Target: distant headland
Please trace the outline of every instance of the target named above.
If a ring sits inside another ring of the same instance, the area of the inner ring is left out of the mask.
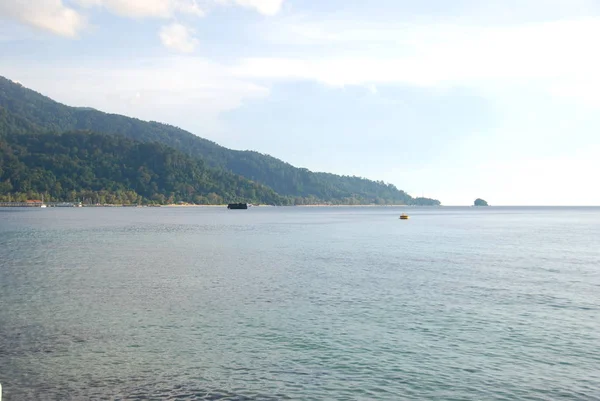
[[[44,200],[49,204],[82,202],[84,206],[89,204],[132,205],[218,205],[241,202],[282,206],[327,205],[383,205],[440,206],[439,200],[413,196],[391,184],[359,177],[311,171],[305,168],[299,168],[274,157],[257,152],[232,150],[173,126],[101,112],[91,108],[69,107],[0,76],[0,202],[25,204],[27,200]]]
[[[477,198],[474,202],[474,206],[489,206],[487,202],[487,201],[484,200],[480,198]]]

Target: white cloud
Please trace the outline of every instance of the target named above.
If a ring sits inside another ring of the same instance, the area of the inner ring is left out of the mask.
[[[442,24],[409,24],[390,26],[334,21],[316,24],[292,24],[269,34],[278,41],[297,45],[301,54],[304,45],[320,48],[319,57],[311,56],[315,50],[310,50],[302,57],[291,58],[271,57],[257,57],[244,59],[233,71],[240,76],[270,79],[315,80],[331,86],[386,84],[402,84],[434,88],[438,87],[467,86],[483,88],[502,87],[507,84],[528,85],[535,82],[549,92],[567,92],[572,95],[598,99],[590,93],[596,88],[585,84],[597,82],[597,73],[600,69],[600,55],[596,50],[596,38],[600,37],[600,18],[584,18],[571,20],[498,27],[466,26]],[[560,87],[553,91],[554,84]]]
[[[262,98],[269,94],[269,89],[247,80],[232,77],[225,66],[200,57],[174,56],[145,60],[141,66],[136,60],[106,60],[100,64],[95,62],[86,65],[79,62],[74,65],[42,65],[30,63],[20,63],[0,58],[0,69],[5,75],[58,101],[75,106],[86,106],[109,112],[176,125],[202,136],[216,140],[221,127],[219,118],[222,113],[236,109],[247,100]]]
[[[271,16],[278,14],[281,9],[284,0],[235,0],[236,3],[241,6],[254,9],[264,15]]]
[[[181,16],[201,17],[205,15],[205,10],[199,6],[199,1],[206,7],[230,3],[243,7],[252,8],[265,15],[271,16],[277,14],[281,8],[283,0],[72,0],[68,3],[80,8],[69,7],[61,0],[0,0],[0,19],[6,19],[13,20],[66,37],[76,37],[87,25],[87,18],[82,12],[101,7],[112,13],[123,17],[140,19],[147,18],[155,18],[175,20]],[[184,52],[192,52],[198,42],[193,36],[192,30],[176,23],[161,28],[159,35],[163,44],[169,48]],[[0,35],[0,41],[13,39],[11,35],[6,39]]]
[[[159,34],[162,44],[166,47],[180,52],[187,53],[193,52],[199,41],[194,36],[194,30],[179,23],[173,23],[162,27]]]
[[[114,13],[123,16],[133,18],[143,18],[147,17],[162,18],[170,18],[177,14],[186,14],[198,16],[203,16],[205,12],[199,5],[197,0],[76,0],[80,5],[88,7],[95,6],[104,7]],[[280,10],[282,6],[283,0],[205,0],[201,3],[206,7],[213,5],[226,4],[236,4],[240,6],[253,9],[264,15],[271,16],[276,15]]]
[[[132,18],[170,18],[179,13],[203,17],[204,13],[198,4],[196,0],[76,0],[80,5],[88,7],[95,6],[104,7],[115,14]]]
[[[553,96],[566,99],[574,100],[589,107],[600,109],[600,79],[587,79],[590,77],[584,76],[582,78],[576,77],[553,84],[550,89],[550,92]]]
[[[66,6],[61,0],[37,0],[33,5],[31,1],[16,0],[0,0],[0,18],[14,19],[22,23],[66,37],[75,37],[86,25],[86,18],[74,9]]]

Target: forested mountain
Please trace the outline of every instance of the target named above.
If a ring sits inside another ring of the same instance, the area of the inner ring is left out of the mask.
[[[9,195],[14,200],[39,199],[43,193],[47,200],[75,201],[80,198],[102,203],[172,203],[181,201],[199,204],[219,204],[239,201],[283,205],[291,201],[279,195],[269,188],[223,170],[207,168],[202,161],[158,143],[144,143],[117,136],[112,136],[83,132],[73,132],[60,134],[46,133],[4,133],[0,132],[0,199],[8,200]]]
[[[157,142],[189,155],[194,159],[202,159],[208,167],[236,174],[271,188],[280,195],[289,199],[296,204],[313,203],[356,204],[373,203],[384,204],[414,204],[437,205],[439,201],[423,198],[415,199],[392,185],[356,177],[342,176],[325,173],[315,173],[303,168],[297,168],[276,158],[251,151],[237,151],[228,149],[178,128],[168,125],[155,122],[146,122],[133,118],[104,113],[93,109],[66,106],[0,76],[0,107],[5,108],[14,126],[18,126],[20,132],[28,132],[26,127],[35,127],[41,131],[54,132],[65,132],[82,130],[125,137],[136,141],[148,143]]]

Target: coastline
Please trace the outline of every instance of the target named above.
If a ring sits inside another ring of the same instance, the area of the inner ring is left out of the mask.
[[[203,204],[170,204],[162,205],[154,204],[148,205],[126,204],[83,204],[77,205],[64,202],[58,205],[50,203],[46,205],[51,208],[58,207],[83,207],[87,208],[126,207],[132,208],[141,207],[155,207],[178,208],[227,208],[228,204],[207,205]],[[366,204],[354,205],[338,204],[340,205],[324,204],[298,205],[283,205],[279,206],[264,204],[249,204],[250,207],[259,207],[263,208],[268,207],[294,207],[309,208],[322,207],[335,208],[348,207],[371,208],[402,207],[421,207],[421,205],[392,204],[386,205]],[[42,204],[27,204],[16,202],[12,204],[5,202],[0,207],[18,207],[39,208]],[[425,207],[434,207],[432,206],[422,206]]]
[[[412,207],[409,205],[400,204],[394,205],[395,204],[387,205],[365,204],[355,205],[346,205],[342,204],[338,205],[322,204],[316,204],[312,205],[293,205],[291,206],[300,207]]]
[[[250,207],[300,207],[306,208],[317,207],[412,207],[409,205],[404,205],[400,204],[396,205],[377,205],[373,204],[359,205],[336,205],[324,204],[302,205],[290,205],[280,206],[266,205],[260,204],[256,205],[252,204]],[[219,205],[205,205],[183,204],[171,204],[167,205],[162,205],[161,207],[171,207],[175,208],[188,207],[207,207],[211,208],[218,207],[227,207],[227,204]]]

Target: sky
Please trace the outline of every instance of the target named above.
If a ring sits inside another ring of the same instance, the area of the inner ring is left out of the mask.
[[[93,107],[103,111],[171,124],[230,148],[256,150],[308,169],[387,181],[415,196],[434,197],[446,205],[470,205],[479,196],[493,205],[600,205],[600,54],[597,43],[600,36],[600,1],[596,0],[190,0],[0,0],[0,74],[68,105]]]

